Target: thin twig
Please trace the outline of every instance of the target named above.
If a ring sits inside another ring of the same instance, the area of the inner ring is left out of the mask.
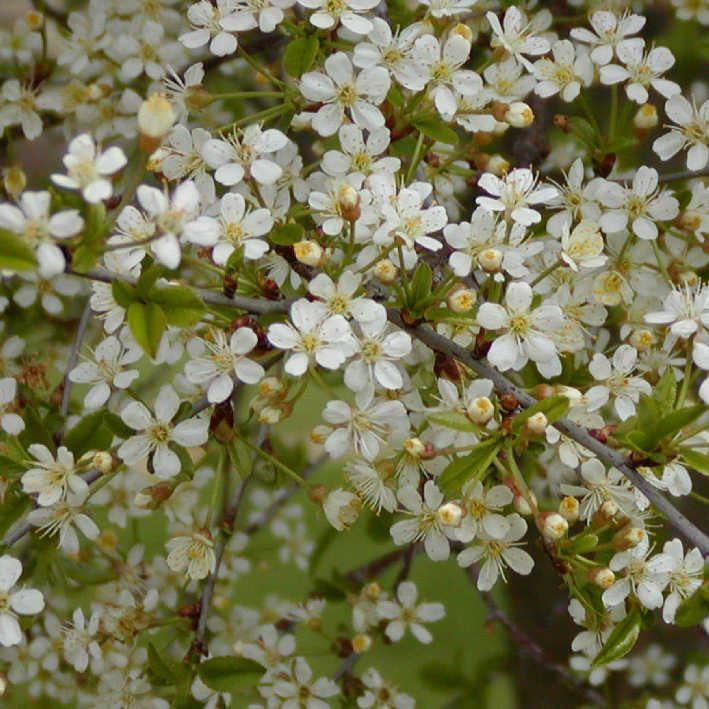
[[[70,373],[76,366],[82,342],[92,313],[89,300],[87,300],[79,322],[77,330],[63,380],[62,398],[60,408],[60,414],[62,418],[65,418],[68,412],[72,387],[72,382],[70,378]]]

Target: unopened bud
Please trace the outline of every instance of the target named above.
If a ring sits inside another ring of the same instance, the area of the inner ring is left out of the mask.
[[[13,166],[3,170],[3,185],[5,190],[10,196],[17,197],[23,192],[27,184],[27,178],[23,170],[18,166]]]
[[[34,10],[29,10],[25,15],[25,21],[28,27],[32,31],[39,31],[43,26],[45,21],[45,17],[41,12]]]
[[[475,291],[464,287],[460,287],[448,293],[447,300],[448,308],[455,313],[465,313],[470,311],[475,304],[477,297]]]
[[[646,533],[644,529],[638,527],[626,526],[615,534],[612,540],[612,544],[614,548],[620,551],[629,549],[634,547],[641,543],[646,538]]]
[[[648,130],[657,126],[659,121],[657,109],[653,104],[645,103],[638,110],[633,119],[633,123],[636,128],[643,130]]]
[[[515,494],[513,500],[513,507],[517,513],[523,516],[530,516],[533,512],[532,504],[523,496],[519,494]],[[536,504],[536,499],[533,492],[530,491],[529,494],[535,504]]]
[[[373,269],[374,276],[380,281],[385,284],[391,284],[398,278],[398,269],[390,259],[382,259],[376,263]]]
[[[323,258],[324,252],[321,246],[315,240],[302,240],[293,245],[296,259],[303,264],[314,267],[320,265]]]
[[[362,590],[364,597],[371,601],[375,601],[378,600],[381,594],[381,588],[378,582],[373,581],[364,586]]]
[[[552,541],[556,541],[564,537],[568,531],[568,522],[561,514],[555,513],[549,513],[544,517],[541,528],[541,532],[545,538]]]
[[[497,249],[486,249],[478,254],[477,259],[479,266],[487,273],[495,273],[499,271],[501,267],[503,259],[503,253]]]
[[[460,36],[464,39],[469,43],[471,43],[473,38],[473,33],[470,27],[462,23],[458,23],[452,28],[451,33],[452,35],[455,34]]]
[[[346,221],[354,221],[362,215],[359,207],[360,200],[360,196],[357,190],[349,184],[343,184],[338,188],[337,195],[337,200],[341,215]]]
[[[544,413],[538,412],[527,419],[526,424],[526,429],[533,435],[541,435],[545,432],[548,425],[548,420]]]
[[[488,397],[482,396],[484,397],[478,397],[473,400],[467,411],[469,418],[475,423],[482,426],[488,423],[492,418],[494,414],[494,406]]]
[[[274,398],[281,399],[287,392],[287,386],[285,382],[279,378],[274,376],[269,376],[263,378],[258,384],[258,391],[261,396],[269,398]]]
[[[559,514],[562,516],[571,524],[577,521],[579,516],[579,503],[577,499],[570,496],[566,496],[561,501],[559,505]]]
[[[282,406],[264,406],[258,414],[258,421],[262,424],[275,424],[286,418],[285,413]]]
[[[141,146],[145,152],[152,153],[158,146],[163,137],[170,131],[175,121],[175,115],[172,105],[165,95],[160,93],[153,93],[142,103],[138,112],[138,125],[142,140]]]
[[[332,432],[332,428],[322,424],[317,425],[311,430],[309,438],[310,438],[311,442],[317,445],[323,445],[325,441],[329,436]]]
[[[336,530],[342,531],[351,527],[359,516],[362,506],[362,500],[356,495],[343,489],[337,489],[328,493],[322,503],[323,510],[327,519]],[[315,486],[319,488],[324,486]]]
[[[505,121],[499,121],[495,123],[492,133],[493,133],[493,136],[501,136],[505,134],[511,125]]]
[[[409,438],[403,442],[403,447],[407,454],[413,458],[419,458],[426,452],[426,447],[424,443],[418,438]]]
[[[613,571],[607,567],[595,567],[589,570],[588,575],[589,581],[598,587],[604,590],[610,587],[615,581],[615,575]]]
[[[92,464],[97,470],[103,474],[105,474],[111,471],[113,467],[113,459],[110,453],[103,451],[99,451],[94,454],[92,461]]]
[[[703,219],[703,215],[700,211],[692,210],[687,210],[680,215],[677,221],[679,226],[684,229],[692,231],[698,230],[701,226]]]
[[[533,123],[535,117],[533,111],[529,105],[523,102],[512,102],[509,106],[504,115],[504,120],[512,126],[516,128],[522,128],[527,127]]]
[[[463,509],[457,504],[453,502],[450,502],[440,506],[436,512],[436,516],[439,522],[444,525],[455,527],[459,526],[463,516]]]
[[[629,339],[630,344],[640,352],[646,351],[652,348],[656,341],[656,337],[652,331],[645,329],[634,330]]]
[[[700,280],[698,274],[694,271],[684,271],[679,274],[678,279],[680,283],[683,287],[693,288],[700,284]]]
[[[366,652],[371,648],[372,644],[372,640],[370,636],[366,634],[357,634],[352,640],[352,648],[356,654],[362,654]]]
[[[510,164],[509,161],[499,154],[495,154],[490,156],[487,162],[486,171],[498,176],[500,176],[508,172],[510,168]]]
[[[606,500],[600,507],[594,515],[592,520],[595,527],[604,525],[609,522],[613,521],[618,513],[619,509],[617,504],[612,500]]]

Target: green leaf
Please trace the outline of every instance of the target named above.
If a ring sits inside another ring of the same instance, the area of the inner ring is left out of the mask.
[[[588,146],[592,148],[596,147],[597,141],[597,137],[596,132],[592,125],[586,119],[579,116],[571,116],[569,119],[569,124],[574,134],[583,142]]]
[[[677,385],[675,375],[672,368],[669,366],[653,391],[652,396],[654,400],[663,411],[673,411],[676,399]]]
[[[125,439],[134,435],[134,431],[124,423],[120,417],[116,414],[108,411],[104,411],[104,422],[106,427],[110,429],[114,435]]]
[[[153,303],[145,304],[135,302],[129,305],[127,312],[127,321],[131,332],[138,343],[151,358],[155,357],[163,334],[167,326],[167,319],[161,307]]]
[[[709,584],[705,583],[691,596],[682,602],[676,612],[675,619],[675,625],[682,627],[689,627],[703,622],[709,615]]]
[[[564,546],[564,552],[570,554],[583,554],[595,549],[599,542],[598,536],[592,533],[580,534],[576,539],[571,540],[569,544]]]
[[[655,437],[657,438],[656,443],[663,439],[674,435],[682,429],[692,423],[707,411],[707,407],[701,403],[697,405],[681,408],[662,418],[656,425],[654,432]]]
[[[468,419],[463,413],[455,411],[438,413],[428,416],[428,421],[444,427],[463,432],[475,432],[479,430],[479,427]]]
[[[16,477],[25,471],[27,467],[21,463],[10,458],[4,455],[0,455],[0,474],[2,477],[9,478]]]
[[[295,223],[289,223],[277,226],[268,234],[268,240],[275,244],[286,246],[292,245],[302,240],[304,235],[305,230],[302,225]]]
[[[91,449],[99,450],[105,450],[109,448],[114,434],[104,422],[104,411],[100,410],[81,419],[66,435],[63,442],[74,454],[76,459]]]
[[[229,656],[218,656],[205,661],[197,667],[197,672],[202,681],[213,690],[227,692],[255,686],[263,675],[265,671],[261,665],[251,660]]]
[[[146,301],[150,301],[150,293],[158,279],[164,274],[165,270],[159,263],[154,262],[144,268],[138,281],[135,289],[140,298]]]
[[[311,577],[314,577],[316,571],[324,554],[337,538],[338,534],[337,530],[333,527],[329,525],[319,537],[316,542],[312,553],[309,560],[308,572]]]
[[[151,303],[159,305],[165,315],[168,324],[179,327],[191,327],[200,321],[206,311],[206,307],[199,296],[190,288],[183,286],[168,286],[164,287],[155,287],[150,290],[148,298]]]
[[[148,642],[148,667],[150,676],[153,683],[158,686],[171,686],[177,684],[182,673],[176,664],[162,655],[155,647],[152,642]]]
[[[699,452],[699,451],[687,448],[681,448],[680,453],[686,464],[693,469],[704,475],[709,476],[709,455]]]
[[[98,246],[92,246],[88,244],[82,244],[75,249],[71,256],[71,266],[73,270],[79,273],[86,273],[92,269],[96,264],[100,256],[100,250]]]
[[[31,500],[27,495],[8,492],[5,496],[3,503],[0,507],[0,538],[5,536],[7,532],[20,518],[30,507]]]
[[[134,302],[137,300],[137,295],[135,287],[125,281],[117,279],[112,282],[112,292],[114,299],[118,305],[126,309]]]
[[[600,651],[592,663],[592,667],[598,667],[609,663],[624,657],[636,644],[641,628],[642,616],[638,610],[634,610],[615,627]]]
[[[477,445],[468,455],[456,458],[446,468],[438,479],[439,487],[444,491],[452,494],[456,492],[469,480],[475,478],[481,478],[496,457],[502,445],[502,441],[498,438],[491,438]]]
[[[539,401],[518,414],[512,419],[511,428],[514,433],[519,433],[527,420],[537,413],[543,413],[550,424],[556,421],[564,416],[568,410],[570,405],[570,400],[564,396],[556,396],[545,399]]]
[[[319,39],[315,36],[309,36],[296,39],[289,43],[284,53],[283,64],[285,71],[292,77],[299,78],[305,73],[309,71],[313,65],[319,49]]]
[[[423,306],[432,293],[433,274],[431,268],[425,263],[421,262],[416,268],[409,284],[409,297],[408,304],[409,308],[413,310],[418,306]]]
[[[18,235],[6,229],[0,229],[0,269],[18,272],[33,270],[38,265],[32,248]]]
[[[459,141],[459,137],[456,132],[437,117],[433,116],[418,116],[412,121],[412,125],[422,134],[436,141],[452,145],[456,145]]]
[[[110,566],[95,566],[82,562],[75,561],[68,557],[62,556],[59,563],[67,577],[81,586],[102,585],[117,579],[117,573],[115,569]]]

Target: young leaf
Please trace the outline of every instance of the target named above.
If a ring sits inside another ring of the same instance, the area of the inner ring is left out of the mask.
[[[165,315],[168,324],[180,327],[190,327],[198,323],[204,314],[206,309],[200,297],[192,290],[184,286],[168,286],[164,287],[153,287],[149,293],[148,299],[153,303],[159,305]]]
[[[64,439],[64,445],[71,450],[76,459],[91,449],[101,450],[109,449],[114,433],[104,424],[104,410],[99,410],[82,418],[67,434]]]
[[[0,229],[0,269],[18,272],[32,270],[38,265],[33,251],[29,245],[18,235],[6,229]]]
[[[155,303],[145,304],[134,302],[127,309],[127,321],[131,332],[138,343],[151,358],[155,357],[163,334],[167,326],[167,321],[164,311]]]
[[[681,448],[680,451],[682,457],[687,465],[698,472],[709,477],[709,455],[689,448]]]
[[[691,596],[683,601],[676,612],[675,619],[675,624],[680,627],[689,627],[703,622],[709,615],[709,584],[705,583]]]
[[[637,641],[640,632],[642,619],[641,613],[637,610],[634,610],[614,628],[601,650],[593,661],[591,666],[598,667],[619,659],[626,655],[633,648]]]
[[[434,414],[428,417],[429,421],[438,425],[455,430],[463,432],[475,432],[479,430],[479,427],[468,419],[463,413],[452,411],[450,412],[443,412]]]
[[[454,459],[443,472],[438,481],[442,490],[451,494],[456,492],[469,480],[476,477],[481,477],[492,463],[501,448],[502,444],[499,438],[491,438],[477,445],[468,455]]]
[[[112,284],[112,291],[113,297],[117,304],[126,309],[137,299],[136,288],[132,285],[119,279],[115,279]]]
[[[419,116],[412,121],[412,125],[422,134],[436,141],[452,145],[456,145],[459,141],[459,137],[456,132],[436,116]]]
[[[152,642],[148,642],[148,669],[153,683],[158,686],[171,686],[177,684],[180,678],[180,668],[170,660],[164,657],[155,647]]]
[[[205,661],[198,666],[197,673],[204,683],[213,690],[228,692],[238,689],[255,686],[263,675],[265,671],[261,665],[251,660],[229,656],[218,656]]]
[[[513,417],[511,426],[514,433],[519,433],[527,420],[537,413],[543,413],[550,424],[563,417],[569,409],[570,401],[566,396],[557,396],[544,399],[539,401]]]
[[[288,223],[275,227],[268,235],[269,241],[275,244],[285,246],[292,245],[303,239],[305,230],[302,225],[295,223]]]
[[[300,78],[304,73],[308,72],[313,65],[319,49],[319,39],[315,36],[309,36],[296,39],[289,43],[285,51],[283,62],[284,69],[291,77]]]

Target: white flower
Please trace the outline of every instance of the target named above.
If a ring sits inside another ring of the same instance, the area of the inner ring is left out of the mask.
[[[505,297],[505,307],[492,303],[485,303],[478,309],[478,321],[481,326],[490,330],[506,330],[506,333],[495,339],[488,354],[489,361],[501,371],[512,369],[517,371],[524,367],[531,358],[542,375],[549,377],[561,374],[561,364],[557,353],[556,346],[549,333],[562,327],[564,320],[562,310],[557,305],[542,305],[530,311],[533,295],[531,287],[522,281],[509,284]]]
[[[121,149],[117,147],[112,147],[105,151],[99,153],[92,137],[88,134],[82,134],[73,139],[69,144],[68,151],[62,159],[68,174],[53,174],[52,179],[55,184],[67,189],[80,190],[85,200],[90,203],[99,203],[111,197],[113,190],[111,181],[107,178],[121,170],[127,164],[127,158]]]
[[[28,515],[28,521],[39,529],[41,536],[53,536],[59,533],[58,547],[71,556],[77,556],[80,550],[79,537],[74,526],[89,540],[94,541],[98,538],[100,531],[95,522],[83,511],[88,494],[88,488],[77,493],[70,491],[64,499],[49,507],[38,508],[31,511]]]
[[[704,560],[699,549],[695,547],[684,554],[682,543],[679,539],[672,539],[664,544],[662,552],[671,558],[669,586],[669,593],[666,598],[663,609],[663,620],[667,623],[674,623],[677,610],[682,601],[691,596],[701,587],[704,569]]]
[[[686,468],[682,465],[676,462],[672,462],[665,465],[663,470],[662,479],[663,487],[669,491],[673,496],[678,497],[690,494],[692,487],[692,480]]]
[[[260,31],[264,33],[268,33],[273,32],[278,25],[284,20],[284,10],[291,7],[295,4],[295,0],[241,0],[237,5],[236,11],[238,15],[245,14],[249,15],[249,24],[255,27],[257,24]]]
[[[691,704],[691,709],[707,709],[709,705],[707,698],[709,695],[709,666],[702,667],[692,664],[686,667],[683,677],[683,682],[675,693],[675,697],[676,701],[683,705]]]
[[[234,53],[237,49],[238,41],[233,32],[253,29],[257,24],[249,13],[236,13],[237,0],[217,0],[213,2],[206,0],[201,0],[187,8],[187,18],[194,29],[179,36],[179,40],[186,47],[190,49],[197,49],[209,43],[210,52],[217,56],[226,56]]]
[[[37,494],[37,503],[41,506],[49,506],[53,505],[66,496],[68,491],[78,494],[84,494],[88,488],[88,484],[79,476],[74,460],[74,454],[62,445],[58,448],[56,458],[45,445],[36,443],[29,446],[28,451],[34,457],[36,461],[29,461],[37,466],[29,468],[23,475],[21,480],[24,492],[28,494]]]
[[[351,329],[348,323],[342,315],[330,315],[327,306],[320,302],[309,302],[303,298],[290,305],[290,323],[274,323],[268,327],[268,339],[277,348],[292,351],[285,364],[285,371],[294,376],[302,376],[314,360],[318,364],[327,369],[337,369],[343,364],[350,350]]]
[[[323,419],[335,428],[328,436],[324,445],[325,449],[330,456],[338,459],[353,450],[358,455],[369,461],[374,460],[382,448],[396,443],[405,437],[409,429],[409,421],[405,407],[400,401],[372,398],[371,392],[361,392],[356,397],[356,402],[354,406],[339,400],[328,401],[323,412]]]
[[[140,375],[136,369],[126,369],[125,366],[137,362],[142,356],[141,350],[135,347],[131,348],[125,347],[117,337],[112,336],[103,340],[93,351],[93,361],[88,357],[86,362],[77,365],[69,373],[69,378],[72,382],[92,385],[85,397],[84,404],[88,409],[97,409],[103,406],[108,400],[111,394],[111,388],[126,389]]]
[[[72,624],[63,630],[64,634],[62,647],[65,660],[78,672],[85,672],[89,664],[89,660],[100,661],[103,653],[96,637],[99,631],[100,615],[94,611],[87,621],[81,608],[76,608],[72,615]]]
[[[460,541],[467,543],[473,540],[480,531],[484,532],[488,539],[499,538],[504,538],[510,527],[509,518],[500,513],[504,507],[512,503],[514,496],[510,488],[506,485],[496,485],[486,490],[480,480],[471,479],[463,487],[461,491],[462,504],[467,513],[454,534]]]
[[[12,377],[4,377],[0,379],[0,426],[4,431],[12,436],[18,436],[25,428],[24,422],[20,416],[12,411],[7,411],[13,406],[17,392],[17,381]]]
[[[662,553],[649,558],[650,551],[648,538],[646,534],[642,541],[634,547],[625,551],[618,552],[610,559],[609,568],[617,574],[624,572],[623,576],[617,579],[614,584],[604,591],[602,595],[603,602],[608,608],[622,603],[630,593],[634,594],[643,606],[651,610],[661,607],[663,603],[663,592],[669,581],[671,570],[674,564],[673,558],[667,553]]]
[[[173,41],[167,41],[165,34],[165,29],[161,23],[150,20],[146,21],[139,17],[137,22],[131,23],[127,28],[127,32],[116,38],[107,48],[106,52],[109,57],[120,64],[120,77],[123,82],[128,83],[134,80],[144,73],[149,79],[158,80],[162,78],[165,72],[165,64],[182,62],[184,52],[179,44]]]
[[[484,70],[483,74],[485,81],[484,95],[493,100],[508,104],[518,101],[522,101],[534,88],[536,84],[534,76],[526,73],[525,68],[511,56],[502,61],[493,63]]]
[[[523,550],[518,548],[527,530],[527,525],[524,519],[515,513],[507,517],[508,528],[503,537],[488,537],[483,528],[478,531],[478,543],[461,551],[456,559],[460,567],[467,567],[484,559],[477,580],[477,588],[481,591],[489,591],[496,584],[499,575],[505,580],[504,570],[508,566],[518,574],[525,575],[531,573],[534,563],[530,555]]]
[[[315,11],[309,17],[310,23],[322,30],[332,30],[339,23],[348,30],[356,34],[365,35],[372,31],[373,25],[369,18],[361,16],[376,7],[378,0],[340,0],[336,3],[329,0],[298,0],[299,5]]]
[[[22,563],[9,555],[3,555],[0,559],[0,644],[7,647],[21,644],[24,636],[17,615],[33,615],[41,612],[45,606],[43,594],[39,590],[31,589],[12,590],[22,574]]]
[[[400,389],[403,385],[403,377],[395,361],[406,357],[412,350],[411,337],[405,332],[391,327],[385,316],[359,323],[360,336],[354,335],[352,358],[345,368],[344,382],[353,392],[366,391],[373,392],[376,384],[390,390]]]
[[[584,28],[572,28],[570,34],[573,39],[589,45],[593,48],[590,55],[591,59],[598,65],[608,64],[612,60],[614,51],[618,43],[627,37],[637,33],[644,27],[646,20],[643,16],[626,12],[618,18],[612,11],[597,11],[592,14],[589,20],[594,32]]]
[[[401,640],[408,629],[417,640],[424,644],[431,644],[433,637],[429,630],[425,628],[424,623],[435,622],[445,617],[445,609],[442,603],[421,603],[417,605],[418,592],[415,583],[411,581],[404,581],[398,585],[396,593],[397,601],[384,600],[377,604],[377,611],[381,618],[389,621],[385,629],[385,633],[390,640],[394,642]]]
[[[526,16],[517,6],[511,6],[506,10],[502,25],[496,15],[492,12],[487,12],[486,17],[492,29],[494,35],[491,40],[491,47],[502,47],[513,57],[529,71],[533,73],[533,66],[523,55],[530,55],[535,56],[545,54],[550,50],[550,44],[546,39],[533,35],[534,30],[533,23],[528,23]]]
[[[189,580],[200,580],[206,578],[209,574],[214,573],[216,566],[216,558],[214,550],[214,543],[208,533],[194,532],[193,534],[174,537],[165,544],[169,553],[166,560],[169,568],[176,573],[185,573]]]
[[[286,146],[289,140],[281,131],[274,129],[263,130],[259,124],[251,124],[241,131],[234,130],[226,139],[211,139],[206,141],[202,148],[202,155],[209,166],[216,169],[215,176],[216,181],[226,186],[233,186],[245,179],[253,179],[261,185],[272,185],[282,176],[283,171],[271,155]]]
[[[443,502],[443,495],[433,480],[428,480],[423,487],[423,499],[417,489],[410,485],[405,485],[398,490],[398,498],[411,518],[394,523],[390,531],[394,544],[401,545],[417,542],[423,539],[425,551],[432,561],[443,561],[447,559],[450,553],[449,535],[453,534],[453,529],[442,523],[438,517],[437,513]]]
[[[363,128],[374,130],[384,126],[384,118],[377,106],[382,103],[390,88],[390,78],[385,68],[375,66],[363,69],[356,77],[349,57],[344,52],[337,52],[326,59],[324,65],[326,74],[318,72],[308,72],[301,77],[300,91],[308,101],[324,104],[317,111],[312,119],[312,126],[321,136],[329,136],[335,134],[345,118],[345,112],[349,111],[353,122]]]
[[[156,476],[164,479],[173,477],[181,471],[180,457],[168,446],[173,442],[181,446],[190,447],[199,446],[207,442],[209,419],[195,417],[189,418],[174,425],[171,423],[178,410],[180,402],[175,390],[167,384],[161,388],[155,401],[153,415],[142,402],[133,401],[124,407],[120,415],[125,424],[140,433],[131,437],[121,444],[117,454],[129,465],[134,465],[150,456],[152,460],[152,467]]]
[[[187,118],[189,114],[189,110],[186,104],[186,100],[194,90],[200,90],[205,74],[203,62],[199,62],[187,67],[182,77],[171,65],[166,67],[167,72],[163,79],[165,94],[169,97],[175,112],[176,120],[181,121]]]
[[[534,64],[534,74],[538,81],[534,92],[545,99],[558,93],[564,102],[570,102],[576,99],[580,92],[581,86],[586,87],[591,84],[593,77],[593,69],[592,64],[587,54],[583,53],[576,54],[573,44],[568,40],[559,40],[552,45],[553,60],[547,59],[537,60]]]
[[[34,192],[26,191],[19,197],[19,206],[8,204],[0,204],[0,227],[20,235],[25,243],[36,249],[40,275],[45,278],[50,278],[65,271],[65,258],[61,248],[53,241],[57,239],[62,240],[76,235],[83,229],[84,221],[76,209],[64,210],[50,216],[50,193],[45,191]]]
[[[662,310],[648,313],[645,317],[645,321],[653,324],[670,325],[670,332],[674,337],[686,339],[705,328],[709,328],[709,286],[700,282],[693,290],[689,285],[682,288],[673,287],[672,291],[664,298]]]
[[[290,634],[280,635],[278,631],[274,625],[270,624],[259,628],[256,638],[253,642],[241,644],[239,655],[257,662],[267,668],[277,666],[295,652],[296,645],[294,636]]]
[[[504,212],[506,219],[510,219],[526,227],[541,222],[541,213],[528,205],[547,204],[559,195],[555,187],[548,185],[537,187],[535,177],[531,170],[523,168],[516,168],[509,172],[502,179],[490,173],[483,173],[478,182],[478,186],[494,197],[478,197],[476,201],[479,205],[493,212]]]
[[[663,160],[668,160],[682,150],[689,148],[687,155],[687,169],[694,171],[703,170],[709,160],[709,149],[706,145],[709,141],[709,100],[704,101],[699,109],[680,94],[675,94],[665,103],[665,110],[668,116],[676,125],[670,127],[670,131],[655,140],[652,147],[655,153]]]
[[[620,232],[629,226],[640,239],[657,240],[658,230],[656,222],[670,221],[679,214],[679,204],[670,190],[658,189],[659,176],[655,169],[642,165],[634,175],[631,187],[606,180],[598,189],[598,200],[608,209],[601,217],[599,221],[601,228],[607,233]]]
[[[179,239],[188,225],[196,216],[199,208],[200,196],[194,181],[186,181],[179,185],[170,198],[160,189],[144,185],[139,186],[137,190],[138,201],[149,217],[155,224],[161,236],[150,243],[151,250],[156,257],[166,268],[175,269],[181,264],[181,251]]]
[[[654,47],[648,53],[644,54],[645,41],[639,38],[622,40],[617,46],[616,51],[617,57],[625,66],[610,64],[601,67],[600,76],[602,84],[611,85],[627,81],[625,88],[627,97],[639,104],[647,103],[649,96],[648,87],[652,87],[665,98],[669,98],[675,94],[680,93],[680,86],[673,82],[660,77],[674,65],[675,60],[670,50],[664,47]]]
[[[394,490],[386,484],[388,478],[376,468],[360,460],[353,460],[346,465],[345,472],[347,479],[355,489],[361,500],[377,514],[383,509],[391,513],[396,510],[396,496]],[[405,424],[408,426],[408,419]]]
[[[38,112],[42,110],[60,111],[60,103],[57,92],[44,91],[38,95],[36,90],[29,86],[23,85],[16,79],[7,79],[0,90],[0,134],[2,134],[7,126],[20,125],[24,136],[27,140],[34,140],[42,134],[43,124]]]
[[[433,35],[428,34],[416,39],[411,55],[411,75],[402,82],[406,88],[419,91],[428,86],[430,96],[443,119],[449,121],[453,118],[457,109],[456,93],[468,97],[478,94],[483,86],[480,76],[473,71],[460,68],[467,62],[471,48],[470,43],[458,34],[451,34],[442,46]]]
[[[330,176],[344,176],[352,173],[364,176],[374,173],[395,173],[400,169],[401,161],[397,158],[386,155],[390,140],[390,131],[385,127],[370,131],[365,142],[362,129],[352,124],[347,124],[340,127],[338,135],[342,151],[330,150],[323,155],[322,162],[322,169]]]
[[[295,709],[300,706],[304,706],[308,709],[329,709],[331,703],[325,700],[340,695],[340,690],[336,682],[326,677],[321,677],[314,680],[312,670],[303,657],[296,657],[290,664],[282,666],[282,671],[277,675],[278,679],[273,684],[273,692],[281,701],[280,706]]]
[[[595,353],[589,365],[589,371],[595,380],[603,383],[592,387],[586,393],[588,411],[595,411],[603,407],[612,395],[615,397],[614,408],[620,419],[624,421],[635,414],[635,406],[638,402],[641,395],[649,395],[653,392],[651,385],[645,380],[639,377],[630,376],[636,367],[637,357],[637,352],[634,347],[627,345],[621,345],[615,352],[611,361],[603,353]]]
[[[570,230],[568,223],[563,225],[562,229],[561,244],[562,248],[561,257],[575,272],[582,268],[595,268],[605,264],[607,257],[603,254],[604,244],[603,237],[596,222],[584,220]]]
[[[399,691],[397,687],[384,680],[380,673],[375,668],[371,667],[362,674],[361,679],[365,688],[364,692],[357,700],[357,706],[363,709],[414,709],[415,701],[412,697]]]
[[[185,237],[188,241],[204,246],[213,246],[212,258],[217,265],[225,265],[234,251],[243,247],[244,258],[255,261],[269,251],[269,244],[261,238],[273,229],[274,220],[268,209],[263,208],[247,211],[244,196],[234,193],[227,193],[220,200],[220,217],[203,216],[185,226]]]
[[[308,291],[326,304],[331,314],[339,314],[349,318],[353,318],[359,322],[367,322],[381,317],[383,307],[372,299],[355,295],[361,284],[362,276],[346,269],[339,277],[336,284],[326,273],[318,273],[308,284]]]
[[[338,488],[328,493],[322,504],[324,514],[329,523],[338,531],[342,531],[351,527],[359,516],[362,507],[362,503],[358,496],[342,488]]]
[[[208,385],[207,398],[210,403],[219,403],[225,401],[232,393],[234,386],[234,378],[246,384],[256,384],[265,374],[262,366],[245,356],[257,346],[258,339],[252,328],[240,327],[233,332],[230,338],[221,330],[212,330],[210,339],[199,338],[193,341],[191,351],[193,358],[186,364],[185,373],[190,382],[202,385]]]

